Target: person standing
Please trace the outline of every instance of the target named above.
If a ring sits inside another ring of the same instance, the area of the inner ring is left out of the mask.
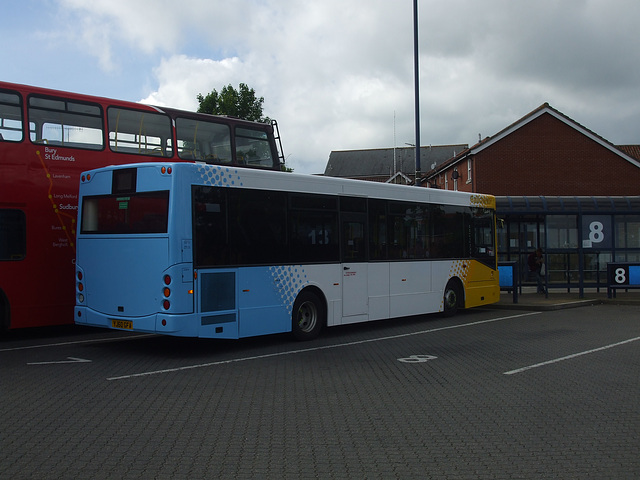
[[[544,265],[544,259],[542,250],[543,249],[539,248],[530,254],[528,258],[528,267],[531,272],[535,273],[537,282],[537,293],[546,293],[546,291],[542,274],[542,269]]]

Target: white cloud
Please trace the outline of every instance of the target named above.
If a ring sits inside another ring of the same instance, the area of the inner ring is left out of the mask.
[[[185,0],[178,2],[167,0],[58,0],[57,17],[39,37],[55,38],[58,57],[49,59],[38,47],[26,62],[49,62],[56,74],[23,82],[41,85],[55,78],[57,88],[87,85],[97,93],[193,110],[197,107],[196,94],[244,82],[265,98],[263,113],[278,120],[289,164],[300,173],[323,171],[331,149],[391,147],[395,138],[398,145],[414,142],[413,25],[412,3],[383,0],[235,0]],[[545,102],[615,143],[640,143],[640,103],[640,53],[636,48],[635,23],[640,16],[640,3],[635,0],[542,0],[534,2],[450,0],[419,0],[422,144],[474,143],[479,135],[492,135]],[[0,62],[13,72],[21,72],[10,52],[0,52]],[[10,33],[14,43],[26,42],[28,33],[23,27]],[[86,58],[95,58],[95,68],[86,65]]]
[[[158,82],[159,86],[158,90],[151,92],[149,96],[140,101],[144,103],[161,106],[167,106],[195,111],[198,107],[197,94],[206,95],[214,89],[220,91],[222,86],[230,84],[237,86],[243,79],[243,75],[247,68],[237,57],[217,61],[209,59],[190,58],[184,55],[177,55],[169,58],[162,59],[159,66],[154,69],[154,75]]]

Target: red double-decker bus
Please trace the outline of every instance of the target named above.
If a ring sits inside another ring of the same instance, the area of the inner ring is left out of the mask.
[[[75,299],[74,278],[75,244],[79,178],[81,172],[103,166],[151,161],[179,161],[229,165],[241,167],[281,170],[283,157],[276,123],[256,123],[229,117],[208,115],[16,84],[0,82],[0,330],[72,323]]]

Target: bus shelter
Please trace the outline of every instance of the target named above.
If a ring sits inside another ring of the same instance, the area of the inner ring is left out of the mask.
[[[607,264],[613,262],[640,262],[640,196],[626,197],[594,197],[506,196],[496,197],[498,224],[498,258],[500,262],[518,262],[519,287],[536,284],[535,277],[528,268],[528,256],[538,248],[542,248],[545,262],[543,274],[548,289],[564,289],[568,292],[578,289],[581,297],[585,288],[607,289]]]

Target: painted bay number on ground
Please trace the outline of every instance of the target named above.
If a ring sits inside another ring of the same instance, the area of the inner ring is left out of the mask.
[[[411,355],[410,357],[404,358],[399,358],[398,361],[405,363],[422,363],[427,362],[431,360],[437,359],[437,357],[436,356],[428,355]]]

